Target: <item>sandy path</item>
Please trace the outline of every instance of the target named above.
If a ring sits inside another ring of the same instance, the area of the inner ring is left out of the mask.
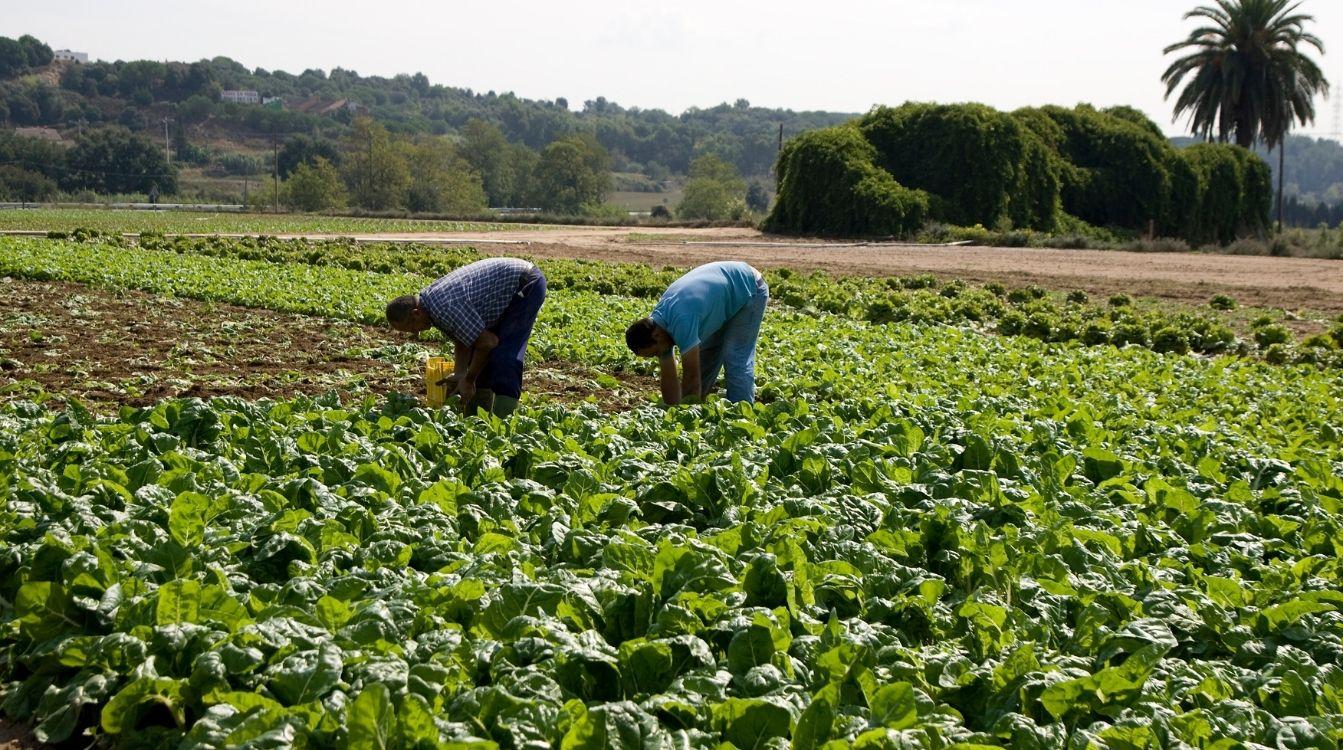
[[[1343,312],[1343,261],[1188,253],[1137,253],[1120,251],[873,244],[864,246],[773,237],[749,229],[702,229],[603,227],[548,227],[540,229],[454,234],[381,234],[369,238],[450,242],[493,241],[478,245],[487,253],[648,263],[657,266],[688,266],[723,258],[743,259],[761,268],[818,269],[840,274],[903,275],[926,273],[981,282],[998,281],[1013,285],[1037,284],[1056,289],[1083,289],[1094,294],[1128,293],[1202,305],[1215,293],[1228,293],[1246,305]]]
[[[997,281],[1016,286],[1036,284],[1055,289],[1081,289],[1094,294],[1126,293],[1202,305],[1215,293],[1229,294],[1245,305],[1336,313],[1343,312],[1343,261],[1188,253],[1137,253],[1113,251],[1024,248],[958,247],[876,244],[867,245],[774,237],[743,228],[707,228],[545,226],[483,233],[383,233],[356,236],[361,241],[411,241],[474,244],[487,254],[640,262],[658,266],[684,267],[724,258],[742,259],[762,268],[787,268],[867,275],[908,275],[926,273],[978,282]],[[321,239],[340,235],[306,234],[277,236]]]

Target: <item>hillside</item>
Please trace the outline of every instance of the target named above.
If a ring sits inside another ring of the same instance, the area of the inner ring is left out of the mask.
[[[423,74],[367,77],[343,68],[290,72],[253,69],[226,57],[190,62],[127,61],[76,63],[48,59],[44,64],[0,71],[0,123],[9,128],[47,126],[71,137],[83,128],[115,123],[162,139],[164,117],[178,144],[246,154],[270,147],[271,137],[304,134],[335,139],[346,133],[355,114],[368,114],[395,133],[453,134],[474,118],[495,124],[511,142],[538,149],[568,133],[590,132],[611,153],[613,171],[645,174],[655,179],[686,172],[693,157],[711,152],[734,164],[743,176],[767,176],[777,153],[780,126],[785,136],[851,119],[852,114],[755,108],[744,99],[674,115],[659,109],[625,108],[600,96],[577,107],[563,99],[543,101],[520,98],[510,93],[483,92],[432,83]],[[253,91],[268,104],[222,102],[223,91]]]

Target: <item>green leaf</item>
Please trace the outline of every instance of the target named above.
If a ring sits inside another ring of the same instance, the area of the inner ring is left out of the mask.
[[[375,750],[384,750],[391,746],[397,727],[396,713],[392,704],[388,688],[383,683],[372,683],[364,688],[355,699],[346,706],[346,724],[348,732],[348,743],[351,748],[369,748]]]
[[[325,643],[318,648],[297,653],[286,658],[268,672],[269,688],[286,705],[293,706],[318,700],[335,688],[340,682],[343,669],[342,650],[333,644]]]
[[[183,702],[183,689],[185,681],[165,678],[140,678],[128,684],[109,700],[101,714],[101,726],[108,734],[121,734],[136,728],[145,712],[152,707],[159,706],[166,710],[180,728],[184,726],[186,708]]]
[[[838,686],[832,683],[825,686],[813,696],[810,703],[802,713],[792,734],[791,750],[815,750],[823,745],[830,737],[840,699],[840,692]]]
[[[736,675],[742,675],[754,668],[772,661],[774,654],[773,636],[769,628],[754,624],[749,627],[736,633],[730,641],[727,653],[729,670]]]
[[[741,750],[759,750],[772,738],[789,736],[792,726],[792,715],[789,709],[765,699],[752,699],[730,698],[712,709],[712,724],[714,729],[722,734],[724,738]]]
[[[201,587],[199,582],[192,580],[179,580],[165,584],[159,588],[155,611],[157,625],[165,625],[179,623],[196,623],[200,621]]]
[[[916,699],[912,686],[906,682],[899,682],[884,686],[877,690],[870,703],[870,716],[872,725],[898,730],[909,728],[917,724],[917,706]]]

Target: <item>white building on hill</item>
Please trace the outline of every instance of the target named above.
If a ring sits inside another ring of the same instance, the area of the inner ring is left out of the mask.
[[[239,104],[261,104],[261,99],[259,93],[254,90],[223,90],[221,93],[221,101]]]
[[[66,49],[63,49],[54,51],[54,59],[57,61],[65,61],[79,63],[89,63],[89,57],[87,53],[73,51]]]

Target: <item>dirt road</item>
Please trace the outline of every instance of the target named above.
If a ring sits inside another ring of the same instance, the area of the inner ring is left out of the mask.
[[[1197,305],[1205,304],[1213,294],[1229,294],[1243,305],[1317,311],[1335,315],[1343,311],[1343,261],[1188,253],[1135,253],[1114,251],[845,243],[775,237],[740,228],[698,228],[543,226],[484,233],[389,233],[357,236],[360,241],[414,241],[473,244],[487,254],[639,262],[660,266],[686,267],[720,258],[743,259],[761,268],[785,267],[802,270],[823,270],[837,274],[894,275],[930,274],[976,282],[998,281],[1013,287],[1035,284],[1054,289],[1081,289],[1100,296],[1121,292]],[[278,235],[323,238],[339,235]]]
[[[1034,284],[1056,289],[1081,289],[1098,296],[1122,292],[1202,305],[1214,294],[1227,293],[1244,305],[1336,313],[1343,312],[1343,261],[1188,253],[1135,253],[1118,251],[842,243],[773,237],[752,230],[606,227],[547,227],[486,233],[438,234],[377,234],[359,239],[474,243],[486,253],[649,263],[656,266],[688,266],[723,258],[743,259],[758,267],[829,271],[837,274],[904,275],[926,273],[978,282],[996,281],[1015,286]]]

